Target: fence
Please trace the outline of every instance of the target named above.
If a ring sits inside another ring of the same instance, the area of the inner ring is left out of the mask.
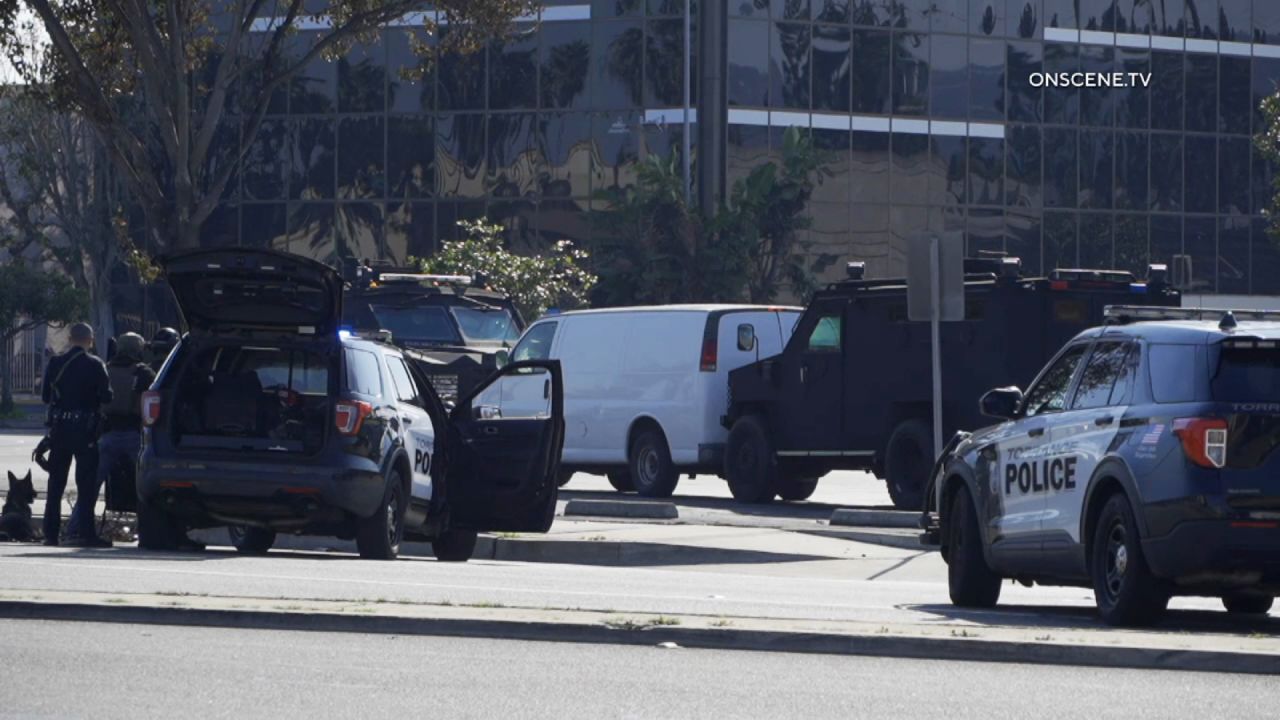
[[[38,393],[45,360],[42,344],[39,337],[45,328],[23,330],[4,344],[3,352],[11,358],[12,388],[14,393]]]

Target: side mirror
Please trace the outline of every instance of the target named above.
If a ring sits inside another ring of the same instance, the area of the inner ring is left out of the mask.
[[[1003,419],[1013,419],[1017,417],[1018,411],[1023,399],[1023,393],[1018,387],[1005,387],[991,390],[982,396],[980,400],[980,410],[983,415]]]
[[[500,369],[508,364],[510,360],[510,352],[506,348],[499,350],[495,353],[495,364],[497,369]]]
[[[756,338],[753,325],[744,323],[739,325],[737,329],[737,346],[739,351],[750,351],[755,348]]]

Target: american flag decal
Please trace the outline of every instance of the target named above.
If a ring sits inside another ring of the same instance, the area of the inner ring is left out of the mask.
[[[1141,444],[1146,445],[1154,445],[1158,443],[1165,429],[1165,424],[1158,424],[1151,427],[1149,431],[1142,437]]]

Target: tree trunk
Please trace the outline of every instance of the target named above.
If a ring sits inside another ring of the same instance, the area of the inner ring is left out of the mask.
[[[91,286],[90,299],[94,316],[95,333],[99,356],[105,360],[107,356],[107,345],[109,338],[115,337],[115,318],[111,298],[111,290],[109,279],[100,279]]]

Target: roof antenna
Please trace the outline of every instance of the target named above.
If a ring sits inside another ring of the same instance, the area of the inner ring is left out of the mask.
[[[1219,326],[1220,330],[1227,332],[1233,331],[1237,328],[1238,324],[1232,311],[1228,310],[1223,315],[1220,321]]]

